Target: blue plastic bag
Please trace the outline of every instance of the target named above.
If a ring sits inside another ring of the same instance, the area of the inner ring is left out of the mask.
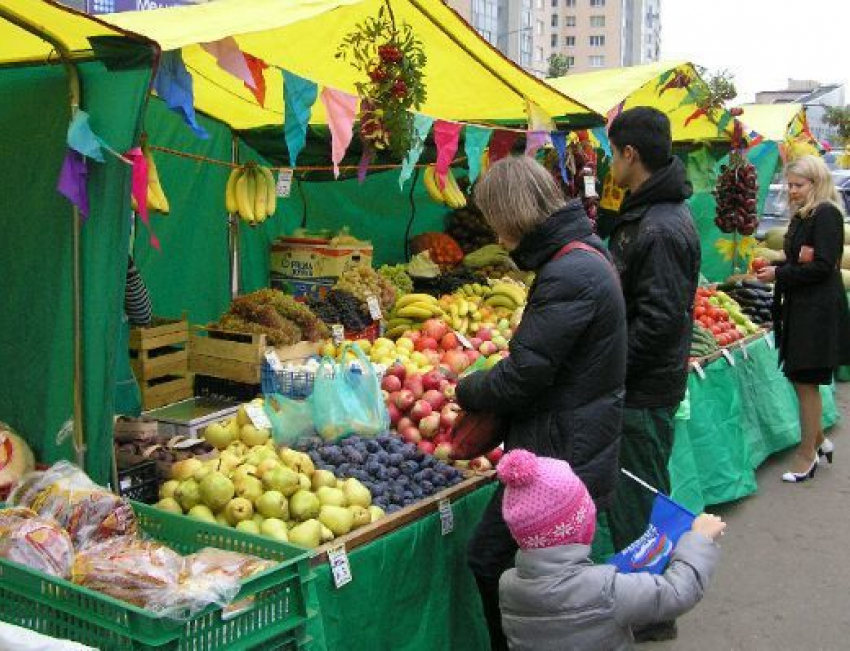
[[[335,441],[350,435],[370,438],[389,430],[389,415],[383,400],[379,382],[373,366],[358,346],[346,344],[340,352],[340,359],[346,360],[349,348],[358,360],[351,364],[344,362],[338,363],[327,357],[323,358],[317,370],[311,400],[314,424],[319,436],[328,441]]]

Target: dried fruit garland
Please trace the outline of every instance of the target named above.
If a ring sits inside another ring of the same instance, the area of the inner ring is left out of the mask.
[[[376,150],[390,150],[399,158],[404,158],[411,146],[413,131],[413,116],[409,109],[419,109],[427,97],[423,71],[427,59],[422,43],[415,35],[409,23],[397,24],[388,1],[380,7],[377,18],[368,18],[344,38],[335,57],[349,60],[354,68],[365,74],[368,80],[354,84],[361,98],[360,119],[361,138],[366,146]]]
[[[717,203],[715,223],[720,230],[725,233],[737,232],[745,236],[754,234],[758,223],[757,204],[758,181],[755,167],[738,152],[732,152],[728,166],[722,166],[714,192]]]

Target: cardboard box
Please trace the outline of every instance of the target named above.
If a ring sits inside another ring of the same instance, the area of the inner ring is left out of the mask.
[[[291,280],[314,281],[318,279],[336,279],[346,271],[354,266],[365,265],[371,266],[373,257],[373,246],[367,242],[333,245],[330,240],[298,238],[280,238],[271,246],[271,256],[270,271],[277,277]]]

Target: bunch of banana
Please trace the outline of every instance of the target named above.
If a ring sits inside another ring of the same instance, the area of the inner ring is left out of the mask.
[[[490,266],[508,266],[512,264],[509,253],[500,244],[488,244],[467,254],[464,258],[463,262],[463,266],[471,269],[478,269]]]
[[[466,207],[467,203],[465,196],[458,186],[450,168],[447,171],[446,179],[443,190],[440,189],[438,180],[434,164],[426,166],[423,178],[426,189],[431,199],[438,203],[444,204],[453,209],[458,209]]]
[[[225,198],[227,211],[231,214],[237,214],[244,221],[253,226],[260,224],[275,213],[276,207],[276,186],[274,178],[270,169],[253,163],[233,169],[227,183]]]
[[[468,295],[460,289],[451,295],[442,297],[440,301],[445,313],[444,321],[453,329],[463,334],[470,334],[478,329],[483,316],[480,310],[483,300],[483,295],[474,294],[474,285],[468,285],[473,294]],[[480,289],[487,289],[480,285]]]
[[[491,288],[487,285],[483,285],[478,283],[471,283],[461,286],[454,294],[469,298],[472,297],[488,297],[492,292]]]
[[[166,215],[170,213],[170,205],[162,187],[155,161],[144,137],[141,146],[143,154],[146,160],[148,169],[147,204],[148,209]],[[135,197],[131,197],[131,205],[133,210],[138,212],[138,204]]]
[[[489,148],[483,151],[480,158],[480,174],[479,178],[488,172],[490,167]]]
[[[524,287],[518,284],[502,281],[496,281],[491,287],[491,294],[484,299],[484,304],[493,307],[499,307],[506,308],[513,311],[526,303],[527,297],[527,293]]]
[[[407,294],[398,299],[388,317],[386,336],[390,338],[400,337],[405,331],[418,329],[423,322],[431,318],[444,316],[444,312],[436,298],[427,294]]]

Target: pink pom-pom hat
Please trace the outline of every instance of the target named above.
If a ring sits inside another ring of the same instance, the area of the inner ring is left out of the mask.
[[[539,457],[526,450],[516,449],[506,454],[499,463],[497,470],[499,479],[506,485],[502,507],[504,519],[521,549],[533,549],[572,544],[591,545],[595,532],[596,508],[583,482],[576,476],[567,462],[545,457]]]

